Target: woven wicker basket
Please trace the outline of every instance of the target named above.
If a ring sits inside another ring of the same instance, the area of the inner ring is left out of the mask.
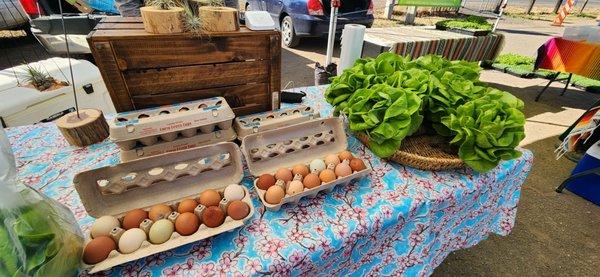
[[[446,139],[437,135],[414,135],[404,139],[400,148],[397,152],[387,159],[398,163],[420,169],[433,171],[438,170],[443,170],[461,168],[466,165],[459,159],[456,149],[451,148]],[[355,135],[362,143],[368,146],[368,136],[362,132]]]

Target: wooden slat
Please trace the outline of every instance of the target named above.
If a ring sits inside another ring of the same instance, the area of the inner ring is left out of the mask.
[[[155,39],[163,41],[168,41],[183,37],[194,38],[189,34],[154,34],[145,32],[143,29],[132,29],[128,30],[116,29],[109,29],[105,30],[97,30],[94,34],[94,41],[134,40],[147,39]],[[240,30],[235,32],[219,32],[205,33],[204,37],[212,38],[219,37],[248,37],[269,36],[280,32],[272,30],[266,31],[254,31],[250,30],[245,27],[240,27]],[[247,40],[252,38],[243,38]]]
[[[117,112],[133,110],[134,107],[126,85],[121,73],[118,69],[117,62],[114,57],[111,45],[107,42],[101,42],[93,43],[88,36],[88,43],[90,44],[90,48],[103,79],[106,85],[113,103]]]
[[[102,18],[99,24],[108,23],[134,23],[136,22],[141,23],[142,21],[141,17],[131,17],[111,16],[107,16],[107,17]]]
[[[273,93],[277,93],[277,102],[273,104],[272,109],[277,109],[280,107],[281,73],[281,36],[279,32],[270,36],[270,57],[269,80],[270,84],[269,88],[269,92]]]
[[[162,94],[133,96],[133,102],[136,109],[160,106],[213,97],[218,96],[224,97],[233,109],[237,116],[269,110],[271,105],[270,100],[271,95],[268,92],[268,83],[255,83],[235,86],[231,86],[199,90]],[[264,92],[261,94],[256,92]]]
[[[158,68],[192,65],[229,62],[233,61],[258,60],[268,59],[270,54],[268,37],[260,36],[254,39],[243,39],[228,37],[220,37],[200,39],[193,39],[182,37],[170,40],[168,44],[161,40],[114,41],[112,44],[121,70],[135,69]]]
[[[133,22],[135,23],[117,22],[107,22],[109,23],[105,23],[97,24],[95,28],[97,30],[102,30],[123,29],[139,29],[143,30],[144,28],[143,24],[141,23]]]
[[[133,96],[137,95],[160,94],[185,91],[253,83],[269,82],[269,70],[268,72],[269,61],[252,61],[248,62],[235,62],[219,64],[186,66],[144,70],[128,71],[124,72],[123,75],[130,93]]]

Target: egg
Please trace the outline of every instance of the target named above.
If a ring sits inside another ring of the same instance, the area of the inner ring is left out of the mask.
[[[148,212],[145,211],[140,209],[136,209],[126,213],[123,219],[122,226],[125,230],[128,230],[133,228],[137,228],[139,227],[141,222],[146,219],[148,218]]]
[[[339,153],[339,157],[341,161],[347,160],[351,160],[353,157],[352,153],[350,151],[344,150],[346,151],[343,151]]]
[[[206,209],[202,215],[202,220],[204,224],[208,227],[212,228],[220,226],[224,221],[225,219],[225,213],[220,207],[216,206],[211,206]]]
[[[154,244],[161,244],[169,240],[174,230],[174,224],[170,220],[166,219],[161,219],[155,222],[154,222],[150,229],[148,234],[150,242]]]
[[[264,174],[260,175],[256,183],[256,184],[259,189],[266,190],[270,187],[274,185],[276,182],[276,180],[274,176],[270,174]]]
[[[292,174],[295,175],[299,174],[303,176],[301,177],[304,177],[310,173],[310,171],[308,167],[306,165],[302,164],[297,164],[299,165],[295,165],[292,169]]]
[[[285,193],[284,189],[279,186],[271,186],[266,192],[264,196],[266,202],[270,204],[279,204],[284,197]]]
[[[230,201],[240,200],[244,198],[245,194],[245,190],[244,189],[241,185],[235,184],[231,184],[226,187],[223,194],[224,194],[224,198],[228,199]]]
[[[219,193],[215,190],[211,189],[207,189],[200,194],[200,197],[198,202],[203,205],[208,207],[211,206],[218,206],[220,201],[221,201],[221,197]]]
[[[178,213],[182,214],[188,212],[193,212],[194,210],[198,205],[198,203],[193,199],[185,199],[179,203],[177,210]]]
[[[321,183],[321,181],[318,175],[314,173],[309,173],[303,180],[303,186],[309,189],[319,186]]]
[[[126,254],[131,253],[139,249],[144,241],[146,240],[146,233],[142,229],[138,228],[133,228],[128,230],[123,233],[119,240],[118,246],[120,252]]]
[[[149,212],[149,218],[153,221],[155,222],[161,219],[167,218],[167,217],[172,211],[171,207],[168,206],[163,204],[159,204],[152,207]]]
[[[244,202],[239,200],[236,200],[231,202],[227,208],[227,215],[231,217],[232,219],[236,220],[240,220],[246,217],[250,212],[250,208],[248,204]]]
[[[339,177],[345,177],[351,174],[352,174],[352,170],[350,166],[347,161],[346,161],[339,164],[335,167],[335,175],[337,175]]]
[[[279,169],[278,169],[275,175],[275,179],[280,180],[287,182],[291,181],[293,178],[293,176],[292,171],[286,168],[281,168]]]
[[[329,165],[330,164],[334,164],[332,165],[336,166],[340,163],[340,159],[339,159],[338,155],[332,154],[325,156],[325,164]]]
[[[366,169],[366,167],[363,161],[357,158],[352,158],[354,159],[351,159],[349,164],[352,170],[355,171],[360,171]]]
[[[294,180],[288,184],[287,188],[286,193],[291,196],[301,192],[304,190],[304,186],[302,182],[298,180]]]
[[[335,180],[336,179],[336,175],[334,171],[330,169],[326,169],[320,172],[322,173],[319,174],[319,178],[323,183],[327,183]]]
[[[310,162],[310,171],[314,173],[318,173],[325,169],[326,167],[324,160],[316,159]]]
[[[106,259],[109,255],[112,250],[116,250],[117,246],[114,240],[107,236],[98,236],[90,241],[84,248],[83,257],[83,261],[87,264],[95,264],[100,262]]]
[[[195,214],[190,212],[186,212],[179,215],[175,221],[175,229],[179,234],[183,236],[187,236],[192,234],[196,232],[198,229],[200,224],[199,219]]]
[[[112,229],[116,227],[120,227],[120,225],[119,220],[112,216],[103,216],[95,220],[91,227],[90,233],[92,238],[95,238],[103,236],[109,236],[110,233]]]

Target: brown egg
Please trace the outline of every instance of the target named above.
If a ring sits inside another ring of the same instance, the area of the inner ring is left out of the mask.
[[[324,160],[326,165],[333,164],[335,166],[336,166],[340,163],[340,159],[339,159],[338,155],[332,154],[325,156],[325,160]]]
[[[192,213],[197,206],[199,204],[193,199],[185,199],[179,203],[177,211],[181,214],[188,212]]]
[[[216,206],[209,206],[204,212],[202,216],[202,220],[204,224],[208,227],[212,228],[220,226],[224,221],[225,219],[225,213],[220,207]]]
[[[266,192],[264,196],[266,202],[272,204],[279,204],[284,197],[285,193],[284,189],[279,186],[271,186]]]
[[[326,169],[322,171],[321,172],[319,175],[320,180],[324,183],[328,183],[335,180],[336,179],[336,175],[334,171],[330,169]]]
[[[258,179],[256,184],[259,189],[266,190],[270,187],[274,185],[276,182],[276,180],[274,176],[270,174],[262,174]]]
[[[193,213],[189,212],[185,212],[180,214],[177,218],[175,222],[175,229],[180,235],[185,236],[190,235],[194,233],[198,230],[200,222],[199,223],[199,218]]]
[[[297,164],[299,165],[295,165],[292,169],[292,173],[293,175],[300,174],[304,177],[310,173],[309,170],[309,169],[306,165],[302,164]]]
[[[319,176],[313,173],[309,173],[303,180],[303,186],[309,189],[319,186],[321,183]]]
[[[212,189],[207,189],[200,194],[199,200],[198,202],[203,205],[208,207],[211,206],[218,206],[221,199],[220,193]]]
[[[287,182],[291,181],[293,178],[293,176],[292,171],[287,168],[281,168],[279,169],[278,169],[275,175],[275,179],[280,180]]]
[[[116,250],[117,245],[113,239],[109,237],[105,236],[101,236],[91,240],[84,248],[83,257],[83,261],[87,264],[95,264],[100,262],[106,259],[112,250]]]
[[[353,157],[352,153],[350,151],[344,150],[346,151],[343,151],[339,153],[339,157],[341,161],[347,160],[351,160]]]
[[[338,164],[335,168],[335,174],[339,177],[345,177],[351,174],[352,174],[352,170],[348,163],[346,162],[345,162]]]
[[[366,169],[366,167],[362,160],[361,160],[357,158],[352,158],[354,159],[351,159],[349,164],[352,170],[355,171],[360,171]]]
[[[231,217],[232,219],[236,220],[240,220],[246,217],[250,212],[250,208],[248,204],[242,201],[238,200],[234,201],[232,201],[227,208],[227,215]]]
[[[152,207],[149,212],[149,218],[153,221],[155,222],[161,219],[165,219],[172,211],[171,207],[168,206],[163,204],[159,204]]]
[[[122,226],[125,230],[131,229],[134,228],[138,228],[141,222],[146,219],[148,218],[148,212],[145,211],[140,209],[136,209],[130,211],[126,213],[123,219]]]

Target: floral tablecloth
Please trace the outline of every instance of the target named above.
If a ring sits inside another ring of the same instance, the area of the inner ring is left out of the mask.
[[[521,158],[501,163],[494,171],[484,174],[479,174],[468,169],[436,172],[423,171],[380,160],[354,138],[348,140],[350,150],[371,163],[373,170],[370,176],[350,185],[336,188],[331,193],[319,193],[315,198],[302,200],[297,206],[286,206],[278,212],[266,212],[255,196],[253,201],[257,211],[247,225],[231,232],[132,262],[100,273],[104,275],[142,276],[203,275],[244,275],[263,274],[284,275],[297,274],[320,275],[428,275],[454,250],[470,247],[487,238],[490,233],[508,235],[514,224],[521,186],[530,171],[533,157],[530,151],[524,150]],[[53,124],[49,123],[7,129],[17,160],[19,175],[24,182],[66,205],[72,210],[83,230],[87,231],[93,220],[86,212],[71,182],[74,175],[80,171],[119,163],[118,151],[115,145],[107,141],[84,148],[70,147]],[[301,89],[307,92],[306,103],[320,110],[323,116],[331,115],[331,107],[322,100],[323,87],[309,87]],[[251,189],[251,180],[247,171],[242,184]]]

